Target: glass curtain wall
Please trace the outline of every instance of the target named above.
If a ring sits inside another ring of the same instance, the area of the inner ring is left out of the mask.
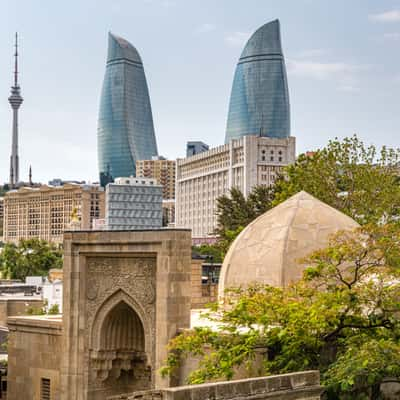
[[[118,177],[135,176],[136,170],[135,166],[136,160],[150,159],[157,154],[157,149],[149,94],[142,61],[136,49],[127,41],[110,33],[106,71],[101,95],[98,125],[98,156],[100,179],[102,186]]]
[[[266,24],[257,30],[248,41],[241,55],[235,72],[228,114],[225,142],[247,135],[257,135],[278,138],[285,138],[290,136],[290,108],[286,69],[282,50],[279,21],[276,20]]]

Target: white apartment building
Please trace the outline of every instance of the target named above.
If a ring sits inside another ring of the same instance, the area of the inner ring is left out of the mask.
[[[190,228],[195,243],[205,242],[214,238],[213,233],[216,227],[217,220],[216,213],[216,199],[222,195],[227,194],[230,188],[237,187],[247,196],[253,187],[257,185],[265,185],[270,186],[274,181],[279,171],[285,166],[295,161],[295,137],[281,139],[255,136],[246,136],[226,144],[187,158],[177,160],[176,195],[176,227]]]

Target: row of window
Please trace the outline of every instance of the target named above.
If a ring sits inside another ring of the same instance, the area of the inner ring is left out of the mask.
[[[266,161],[266,156],[262,156],[261,159],[262,161]],[[278,157],[278,161],[281,162],[283,161],[282,157]],[[270,161],[274,161],[274,156],[271,156],[270,159]]]

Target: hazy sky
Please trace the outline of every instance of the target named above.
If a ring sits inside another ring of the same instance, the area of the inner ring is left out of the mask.
[[[20,175],[25,180],[31,163],[35,181],[45,182],[52,178],[97,180],[97,156],[96,137],[99,100],[105,65],[108,30],[128,39],[141,54],[149,87],[159,152],[172,159],[184,155],[186,140],[201,140],[213,146],[223,144],[229,98],[235,66],[245,42],[258,27],[277,17],[281,22],[283,46],[288,72],[292,119],[292,135],[297,136],[297,153],[323,146],[331,138],[348,136],[356,133],[367,142],[381,145],[400,146],[399,132],[400,122],[399,102],[400,82],[400,0],[94,0],[0,0],[0,183],[8,180],[11,139],[11,110],[7,100],[12,80],[14,31],[20,32],[20,80],[24,102],[20,111]]]

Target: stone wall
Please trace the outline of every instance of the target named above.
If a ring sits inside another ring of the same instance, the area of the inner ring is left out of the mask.
[[[8,348],[9,355],[8,362],[8,389],[7,400],[40,400],[42,378],[50,381],[51,400],[60,400],[59,382],[60,378],[60,363],[62,348],[62,325],[60,317],[39,316],[31,317],[10,317],[7,322],[10,330]]]
[[[202,272],[203,260],[196,259],[192,259],[191,266],[191,309],[200,309],[204,308],[208,304],[216,301],[218,294],[218,284],[212,283],[202,284]]]
[[[320,386],[319,371],[308,371],[304,372],[273,376],[221,382],[189,386],[185,386],[153,391],[141,392],[111,397],[107,400],[236,400],[319,400],[324,389]]]
[[[7,318],[10,316],[14,316],[27,315],[28,310],[30,307],[37,308],[42,308],[44,304],[41,299],[30,299],[28,296],[26,299],[22,298],[16,299],[9,298],[3,299],[0,298],[0,326],[7,326]]]

